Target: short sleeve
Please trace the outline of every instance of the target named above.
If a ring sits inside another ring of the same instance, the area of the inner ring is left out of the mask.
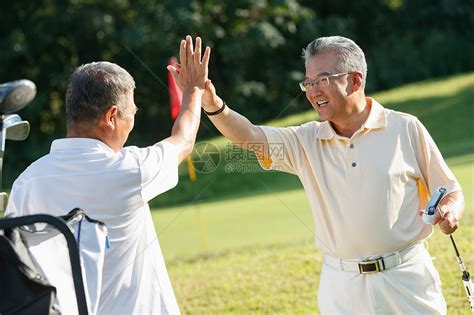
[[[24,186],[23,173],[14,181],[11,191],[9,195],[7,206],[5,210],[5,217],[15,217],[22,216],[30,214],[27,209],[26,210],[24,206],[25,202],[26,197],[27,199],[28,190],[25,190]]]
[[[22,214],[19,214],[16,208],[15,203],[15,198],[16,196],[15,191],[13,188],[5,211],[5,217],[10,216],[19,216]]]
[[[297,174],[297,169],[300,147],[297,135],[297,127],[291,127],[283,128],[263,126],[259,126],[266,136],[269,147],[270,160],[259,157],[258,161],[259,161],[261,167],[265,170],[273,170],[282,171],[293,174]]]
[[[175,187],[178,182],[178,152],[174,144],[166,141],[162,141],[154,145],[145,148],[141,148],[136,151],[141,177],[142,198],[146,202],[163,193]]]
[[[427,186],[431,196],[438,187],[442,187],[446,188],[448,193],[456,191],[462,190],[454,175],[447,165],[434,141],[426,128],[416,117],[413,121],[413,127],[414,139],[416,147],[415,152],[417,161],[423,178],[421,179]]]

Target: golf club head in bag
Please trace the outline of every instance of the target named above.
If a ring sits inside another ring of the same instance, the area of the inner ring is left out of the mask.
[[[0,189],[2,189],[3,160],[5,149],[5,143],[7,139],[9,140],[20,141],[25,140],[29,134],[30,128],[28,121],[23,121],[19,115],[15,114],[8,115],[2,115],[0,119],[1,128],[0,131]],[[4,192],[0,192],[0,211],[5,211],[8,200],[8,195]]]
[[[36,94],[36,87],[34,83],[29,80],[24,79],[5,83],[0,85],[0,115],[14,113],[20,110],[33,100]]]
[[[11,114],[9,115],[5,115],[3,119],[2,129],[2,133],[6,140],[20,141],[24,140],[28,137],[30,129],[29,121],[23,121],[19,115],[15,114]]]
[[[20,116],[14,113],[20,110],[33,100],[36,95],[36,86],[32,81],[24,79],[1,84],[0,85],[0,167],[0,191],[2,188],[3,159],[5,152],[5,141],[8,140],[21,141],[26,139],[29,134],[30,126],[28,122],[22,120]],[[4,192],[0,192],[0,210],[1,211],[5,210],[8,199],[8,195]]]

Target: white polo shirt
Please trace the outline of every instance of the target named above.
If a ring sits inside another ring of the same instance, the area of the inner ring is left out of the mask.
[[[372,107],[367,120],[351,138],[338,136],[329,122],[310,122],[297,127],[281,128],[261,126],[270,146],[270,163],[260,161],[263,168],[284,171],[297,175],[300,179],[310,202],[315,226],[316,244],[323,252],[339,258],[352,259],[394,252],[426,238],[433,232],[433,226],[424,224],[417,211],[425,206],[426,196],[420,193],[420,187],[431,193],[438,187],[445,187],[448,193],[462,189],[447,166],[436,145],[426,129],[416,117],[384,108],[373,99],[367,97],[367,104]]]
[[[178,181],[178,154],[174,144],[163,141],[147,148],[127,147],[116,153],[110,147],[98,140],[86,138],[67,138],[54,141],[49,154],[39,159],[26,169],[14,183],[6,213],[13,213],[18,216],[42,213],[58,216],[66,214],[75,207],[81,207],[92,218],[105,222],[109,230],[110,248],[106,253],[104,265],[102,291],[99,305],[98,314],[178,314],[179,310],[167,272],[148,204],[149,200],[174,187]]]

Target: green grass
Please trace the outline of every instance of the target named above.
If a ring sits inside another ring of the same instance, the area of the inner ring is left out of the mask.
[[[266,314],[270,313],[293,314],[317,314],[317,290],[322,254],[316,249],[312,236],[313,224],[307,199],[296,176],[279,173],[226,173],[222,162],[217,171],[209,174],[198,174],[198,182],[191,185],[182,177],[178,188],[164,196],[164,204],[196,199],[191,202],[154,211],[153,216],[170,275],[181,310],[186,314]],[[474,196],[474,127],[473,123],[474,73],[454,77],[409,85],[374,95],[377,100],[387,107],[416,114],[427,127],[464,189],[466,200],[466,208],[461,227],[454,235],[466,267],[474,273]],[[460,278],[461,274],[448,238],[437,230],[429,240],[430,252],[436,258],[434,262],[440,272],[449,314],[469,314],[467,302]],[[308,120],[317,118],[312,110],[270,122],[276,126],[296,125]],[[210,141],[224,153],[227,141],[221,137]],[[182,176],[186,175],[186,169],[181,169]]]
[[[244,246],[267,244],[277,242],[299,241],[311,238],[314,229],[307,199],[303,191],[298,189],[275,194],[271,193],[223,201],[202,203],[170,208],[163,211],[153,211],[155,226],[164,250],[170,257],[197,254],[210,251],[218,251],[224,249],[232,249]]]
[[[183,260],[175,260],[168,264],[168,268],[181,310],[185,314],[256,314],[283,313],[292,314],[313,313],[317,312],[316,299],[316,291],[321,265],[321,255],[315,250],[313,241],[304,241],[296,243],[269,245],[265,246],[257,245],[236,250],[223,251],[214,255],[205,255]]]

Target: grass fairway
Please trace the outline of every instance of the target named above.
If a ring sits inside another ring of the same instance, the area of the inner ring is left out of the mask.
[[[186,170],[182,168],[182,181],[176,189],[161,197],[167,205],[178,201],[181,205],[153,211],[153,216],[170,275],[181,310],[186,314],[266,314],[270,313],[289,314],[317,314],[317,288],[322,254],[313,246],[313,223],[306,197],[297,178],[288,174],[251,172],[246,174],[224,172],[225,160],[214,173],[205,175],[198,174],[198,182],[193,184],[186,183]],[[474,126],[472,119],[474,112],[474,74],[468,74],[409,85],[374,95],[386,107],[415,114],[425,124],[440,148],[464,189],[466,200],[466,208],[461,227],[454,235],[465,264],[470,271],[474,273],[474,203]],[[461,273],[448,238],[437,230],[429,240],[430,251],[441,276],[449,314],[469,314],[468,306],[460,277]],[[314,112],[309,111],[271,122],[273,126],[295,125],[316,118]],[[223,151],[227,142],[220,137],[211,142]]]

